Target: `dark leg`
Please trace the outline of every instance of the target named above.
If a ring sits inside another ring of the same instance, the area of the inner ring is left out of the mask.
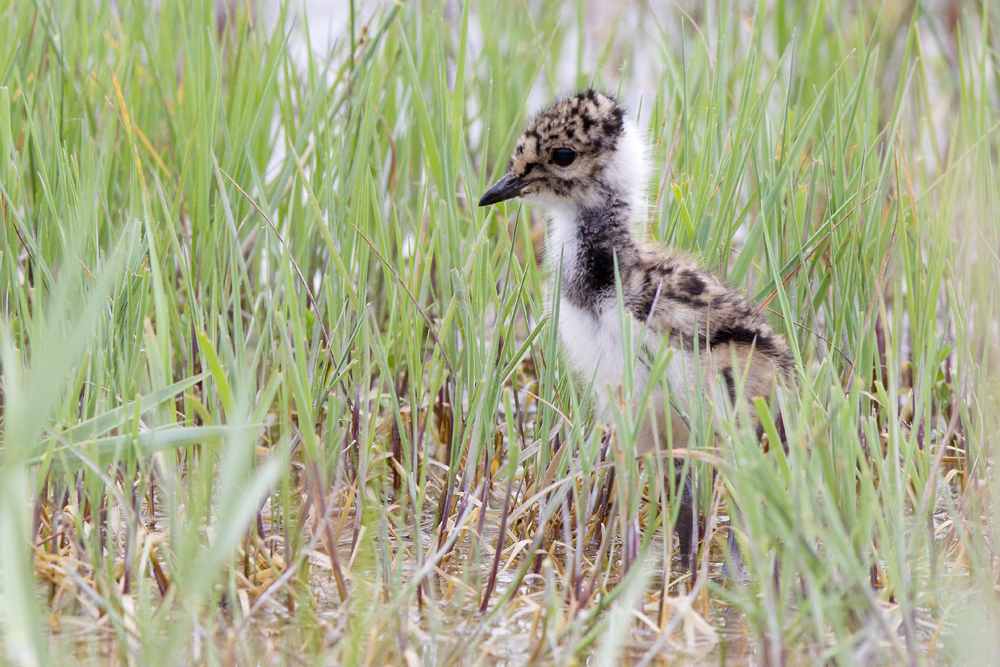
[[[736,538],[735,527],[739,521],[739,514],[734,505],[729,511],[729,525],[727,543],[729,551],[729,558],[723,567],[723,575],[724,579],[739,583],[745,583],[748,578],[741,550]]]
[[[682,567],[693,567],[697,565],[696,558],[701,541],[701,527],[694,494],[692,479],[677,472],[675,479],[676,497],[679,497],[680,507],[674,529],[678,536],[680,563]],[[728,531],[727,544],[729,552],[729,558],[723,566],[723,578],[739,583],[745,583],[748,578],[741,550],[736,538],[735,528],[740,520],[738,511],[733,505],[730,510],[730,526]]]
[[[678,472],[675,475],[675,497],[679,496],[680,506],[676,523],[674,527],[678,537],[680,560],[682,567],[688,567],[694,562],[699,542],[699,523],[696,519],[697,511],[691,477]]]

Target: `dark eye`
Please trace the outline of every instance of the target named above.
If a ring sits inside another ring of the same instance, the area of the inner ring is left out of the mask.
[[[557,165],[561,167],[566,167],[573,163],[577,156],[575,152],[568,148],[557,148],[552,153],[552,161]]]

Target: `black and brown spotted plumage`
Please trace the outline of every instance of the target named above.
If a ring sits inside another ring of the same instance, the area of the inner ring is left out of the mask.
[[[675,349],[665,373],[673,403],[683,413],[692,401],[717,390],[735,400],[739,377],[746,398],[769,397],[775,384],[791,378],[792,360],[785,338],[775,332],[754,304],[688,257],[644,242],[636,230],[646,226],[648,174],[646,148],[638,130],[612,96],[590,90],[561,100],[535,116],[517,142],[506,174],[481,197],[481,207],[519,196],[544,205],[550,212],[547,256],[554,285],[559,285],[559,333],[572,367],[597,390],[599,416],[606,418],[625,376],[623,335],[616,295],[616,265],[626,310],[632,318],[640,354],[651,360],[664,344]],[[646,418],[636,443],[639,454],[666,447],[668,429],[675,447],[688,445],[689,427],[682,414],[664,410],[663,388],[657,387],[652,396],[653,417]],[[683,556],[690,554],[694,512],[684,510],[677,526]],[[641,396],[648,383],[648,364],[635,364],[633,396]],[[685,508],[692,502],[689,482],[678,480],[683,488]],[[735,541],[731,541],[734,557],[739,556]]]
[[[775,383],[789,377],[793,362],[785,339],[774,331],[755,305],[688,257],[643,242],[636,230],[645,226],[647,174],[645,147],[637,130],[613,97],[590,90],[560,101],[535,116],[516,144],[507,173],[482,196],[481,206],[518,196],[541,203],[551,210],[548,256],[560,288],[559,318],[560,334],[573,367],[597,388],[600,402],[605,408],[623,377],[622,335],[615,293],[615,265],[619,271],[625,307],[645,333],[642,345],[654,354],[664,340],[677,351],[666,373],[670,389],[680,405],[718,385],[735,400],[735,378],[741,378],[746,397],[769,396]],[[687,443],[688,429],[678,415],[658,414],[660,425],[672,424],[673,440],[679,447]],[[640,452],[653,448],[653,432],[666,433],[649,425],[640,436]],[[637,384],[645,382],[640,368]],[[702,387],[693,385],[702,377]]]

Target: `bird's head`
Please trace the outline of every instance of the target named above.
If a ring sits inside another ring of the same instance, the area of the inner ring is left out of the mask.
[[[636,128],[613,97],[593,90],[588,90],[555,103],[535,116],[518,140],[506,174],[485,192],[479,202],[479,206],[487,206],[519,196],[554,208],[595,208],[610,199],[643,199],[646,183],[646,160],[644,146]]]

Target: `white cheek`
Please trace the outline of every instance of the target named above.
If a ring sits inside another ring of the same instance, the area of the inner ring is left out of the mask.
[[[525,200],[542,206],[549,211],[554,213],[559,210],[568,209],[576,210],[599,207],[603,202],[600,193],[595,189],[578,188],[573,189],[571,195],[561,196],[556,194],[550,190],[543,190],[536,192],[526,193],[521,195]]]

